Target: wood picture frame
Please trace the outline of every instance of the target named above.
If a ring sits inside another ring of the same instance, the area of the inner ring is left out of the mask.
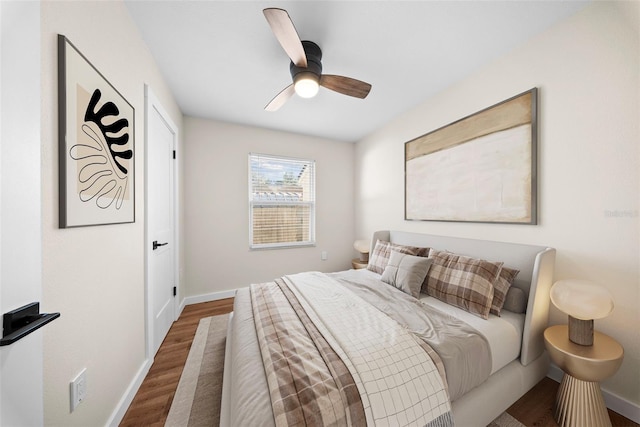
[[[537,87],[527,91],[405,143],[405,220],[446,221],[521,224],[537,224]]]
[[[58,35],[59,173],[59,227],[63,228],[135,222],[135,185],[134,108],[64,35]]]

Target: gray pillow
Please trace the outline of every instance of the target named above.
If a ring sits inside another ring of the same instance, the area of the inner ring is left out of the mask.
[[[381,279],[383,282],[387,283],[416,298],[418,298],[424,280],[431,265],[432,260],[428,258],[411,255],[392,250],[390,256],[389,261],[383,272]]]
[[[526,310],[527,300],[525,292],[521,289],[513,286],[511,286],[507,292],[506,295],[503,307],[503,310],[507,310],[516,313],[525,313]]]

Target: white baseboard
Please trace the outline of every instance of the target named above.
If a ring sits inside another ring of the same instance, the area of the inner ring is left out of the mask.
[[[236,291],[235,289],[226,291],[216,292],[205,294],[195,296],[187,297],[183,300],[183,305],[188,305],[200,303],[235,297]]]
[[[176,320],[179,318],[183,311],[186,305],[185,303],[186,299],[183,299],[180,303],[178,309],[178,313],[175,320]]]
[[[140,387],[151,367],[153,360],[146,359],[138,371],[110,417],[106,425],[112,427],[117,427],[121,422]]]
[[[640,407],[633,403],[603,388],[601,388],[604,400],[607,407],[613,411],[635,422],[640,424]],[[548,377],[558,382],[561,382],[564,372],[558,367],[552,363],[549,370]]]

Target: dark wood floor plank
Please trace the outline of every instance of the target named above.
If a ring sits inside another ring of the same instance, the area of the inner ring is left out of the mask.
[[[164,426],[170,407],[200,319],[207,317],[228,313],[233,310],[233,298],[186,306],[180,317],[172,326],[157,354],[151,368],[121,423],[121,427],[150,426]],[[506,411],[528,427],[558,427],[553,418],[553,404],[559,384],[550,378],[545,378]],[[639,425],[614,412],[609,411],[613,427],[640,427]]]

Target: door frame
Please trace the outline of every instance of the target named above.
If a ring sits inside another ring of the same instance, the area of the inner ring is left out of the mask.
[[[177,159],[179,135],[178,129],[149,86],[145,83],[145,231],[144,235],[145,249],[145,320],[146,356],[151,364],[155,356],[153,349],[153,329],[154,325],[153,318],[151,287],[149,282],[150,272],[150,261],[152,241],[149,229],[149,183],[148,168],[150,146],[149,133],[150,111],[155,110],[173,134],[173,148]],[[174,321],[178,319],[180,305],[178,296],[180,295],[179,254],[180,250],[179,229],[180,218],[179,213],[179,169],[178,162],[174,161],[173,166],[173,239],[175,243],[173,253],[174,274],[173,281],[177,289],[177,293],[173,301],[173,313]]]

